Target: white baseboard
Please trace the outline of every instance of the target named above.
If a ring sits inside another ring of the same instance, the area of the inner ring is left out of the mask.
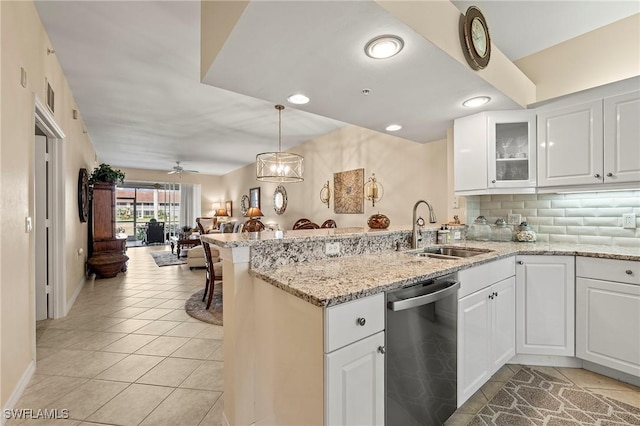
[[[593,363],[585,360],[583,363],[583,368],[590,371],[624,382],[629,383],[635,386],[640,387],[640,377],[639,377],[623,372],[604,366]]]
[[[583,361],[574,357],[560,356],[530,355],[522,354],[517,354],[512,359],[507,362],[511,364],[515,363],[516,364],[540,366],[557,367],[582,368]]]
[[[33,359],[29,364],[25,370],[16,387],[7,401],[3,409],[2,415],[0,417],[0,425],[4,425],[8,419],[4,417],[5,410],[9,410],[14,409],[17,403],[29,382],[31,378],[35,371],[36,365]]]
[[[81,291],[86,283],[86,277],[83,275],[81,279],[76,287],[76,289],[71,297],[66,301],[65,312],[65,317],[69,312],[71,308],[75,302]]]

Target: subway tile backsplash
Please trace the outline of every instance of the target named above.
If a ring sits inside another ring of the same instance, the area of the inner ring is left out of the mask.
[[[640,191],[619,191],[617,192],[606,192],[555,194],[490,195],[472,196],[466,198],[467,217],[470,224],[478,215],[483,215],[493,224],[500,216],[506,220],[509,214],[520,214],[533,228],[537,234],[538,241],[548,242],[594,244],[640,247]],[[622,229],[622,213],[636,213],[636,229]]]

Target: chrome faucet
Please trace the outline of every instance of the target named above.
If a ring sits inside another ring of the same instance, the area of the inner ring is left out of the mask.
[[[437,221],[435,214],[431,205],[427,201],[423,200],[418,200],[420,201],[416,202],[413,208],[412,234],[411,247],[414,249],[418,248],[418,241],[417,218],[417,210],[418,206],[422,203],[426,204],[429,210],[429,219],[430,223],[436,223]]]

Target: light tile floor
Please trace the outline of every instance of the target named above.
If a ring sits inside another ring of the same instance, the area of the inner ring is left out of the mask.
[[[149,252],[169,249],[163,246],[129,248],[128,272],[111,279],[88,280],[68,316],[62,319],[37,322],[37,368],[16,408],[68,410],[69,419],[52,421],[36,420],[9,420],[6,425],[85,425],[98,424],[121,425],[220,425],[223,402],[222,353],[223,328],[196,320],[184,312],[184,301],[204,286],[204,269],[190,270],[187,265],[157,267]]]
[[[184,312],[184,301],[204,286],[204,270],[190,270],[186,265],[157,267],[148,252],[169,249],[162,246],[131,248],[127,253],[130,258],[128,272],[111,279],[89,280],[66,318],[37,322],[37,369],[16,408],[68,410],[70,419],[53,421],[33,420],[8,420],[7,425],[159,425],[194,425],[209,426],[220,425],[223,405],[222,347],[223,327],[197,321]],[[640,408],[640,389],[582,369],[535,367],[549,374],[558,375],[581,386]],[[508,364],[500,370],[447,421],[447,426],[465,425],[521,367]]]

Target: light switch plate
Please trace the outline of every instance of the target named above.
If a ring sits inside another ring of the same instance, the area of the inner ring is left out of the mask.
[[[636,228],[636,214],[634,213],[626,213],[622,215],[623,219],[623,228]]]
[[[326,242],[325,245],[325,254],[328,256],[336,256],[340,254],[340,243],[338,242]]]
[[[521,215],[519,214],[508,214],[507,223],[511,225],[519,225],[521,222]]]

